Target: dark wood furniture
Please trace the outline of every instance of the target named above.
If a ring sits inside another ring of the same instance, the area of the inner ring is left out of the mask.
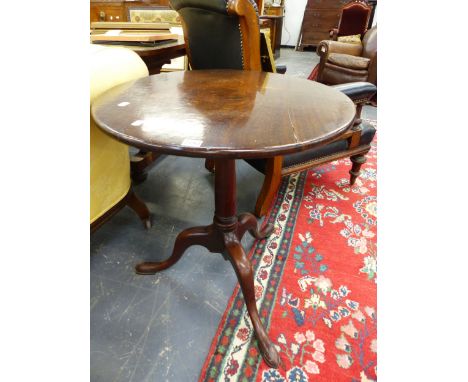
[[[261,27],[268,27],[270,30],[271,44],[274,57],[276,59],[280,57],[280,50],[282,34],[283,23],[284,15],[284,6],[274,7],[265,7],[264,12],[260,17],[260,23]]]
[[[90,0],[90,22],[99,21],[114,21],[119,22],[128,21],[128,8],[133,7],[164,6],[168,6],[168,0],[147,0],[143,1],[127,0],[123,0],[119,1],[115,0]]]
[[[116,22],[128,21],[128,12],[129,8],[142,7],[169,6],[169,0],[94,0],[90,0],[90,21],[118,21]],[[264,7],[264,14],[269,15],[279,15],[278,10],[274,9],[270,10],[272,8],[278,8],[276,7]],[[263,6],[263,0],[254,0],[260,12]],[[281,11],[281,15],[285,14]]]
[[[281,35],[282,31],[283,21],[284,16],[272,15],[263,15],[259,17],[261,28],[265,27],[269,28],[270,32],[272,49],[275,60],[280,57]]]
[[[326,40],[330,38],[330,31],[337,27],[341,16],[341,8],[349,2],[349,0],[308,0],[305,9],[301,29],[296,46],[296,50],[302,50],[307,47],[316,47],[322,40]],[[369,0],[368,2],[372,9],[369,20],[368,29],[372,26],[377,0]]]
[[[178,261],[190,245],[202,245],[212,252],[226,253],[237,275],[263,358],[270,367],[278,367],[280,359],[274,345],[269,338],[259,317],[255,299],[253,271],[250,261],[241,245],[241,239],[247,230],[258,239],[266,238],[274,227],[268,224],[261,229],[254,215],[247,213],[238,215],[236,205],[236,186],[235,159],[244,158],[271,157],[304,150],[322,145],[342,134],[352,125],[355,113],[355,106],[348,97],[330,87],[311,81],[266,72],[234,70],[201,70],[197,71],[165,73],[115,87],[107,92],[93,103],[92,116],[99,127],[122,142],[142,149],[183,156],[212,158],[215,162],[215,214],[211,225],[186,229],[177,236],[171,256],[163,262],[145,262],[137,265],[136,270],[138,274],[153,274],[169,267]],[[125,107],[118,107],[123,102],[128,102]]]

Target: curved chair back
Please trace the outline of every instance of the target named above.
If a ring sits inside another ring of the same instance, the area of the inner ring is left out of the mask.
[[[362,43],[363,47],[362,56],[370,59],[368,71],[369,72],[367,81],[377,85],[377,25],[367,31],[363,39]]]
[[[178,12],[182,21],[189,62],[191,69],[228,69],[261,70],[260,55],[260,37],[257,6],[253,0],[170,0],[171,7]]]
[[[347,4],[343,7],[338,27],[338,32],[337,36],[345,36],[361,34],[361,37],[366,33],[372,8],[367,3],[365,0],[353,0]]]
[[[368,58],[372,59],[377,53],[377,26],[374,26],[374,27],[368,30],[365,35],[362,42],[363,49],[362,54],[362,56]]]

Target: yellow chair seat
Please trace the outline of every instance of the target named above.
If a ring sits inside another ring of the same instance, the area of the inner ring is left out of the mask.
[[[95,221],[125,197],[129,191],[131,183],[130,176],[130,165],[128,147],[102,132],[96,125],[91,116],[90,121],[90,224]],[[134,52],[128,49],[117,47],[107,47],[96,45],[90,45],[90,105],[101,94],[111,88],[125,82],[148,76],[148,69],[139,56]]]

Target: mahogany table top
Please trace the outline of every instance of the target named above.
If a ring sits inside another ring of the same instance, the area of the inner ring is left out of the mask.
[[[159,44],[154,45],[156,46],[144,45],[143,44],[139,45],[135,44],[131,45],[124,42],[117,42],[110,44],[101,44],[95,43],[93,44],[111,47],[115,47],[126,48],[135,51],[142,59],[149,58],[147,59],[156,58],[166,58],[167,55],[169,59],[174,58],[180,56],[186,55],[186,48],[184,39],[182,36],[178,36],[177,40],[172,41]]]
[[[125,45],[125,42],[120,45],[136,52],[141,57],[149,57],[163,54],[169,51],[180,51],[183,56],[185,53],[185,42],[183,37],[179,35],[178,39],[170,42],[154,46],[134,45]]]
[[[93,103],[92,114],[97,124],[105,131],[125,143],[139,148],[175,155],[211,158],[239,158],[268,157],[301,151],[329,142],[341,134],[351,126],[355,115],[355,106],[348,97],[334,89],[316,82],[285,75],[261,72],[233,70],[199,70],[192,71],[165,73],[154,75],[114,87],[102,95]]]

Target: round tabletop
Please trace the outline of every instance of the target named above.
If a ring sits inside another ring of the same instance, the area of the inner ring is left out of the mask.
[[[197,70],[192,71],[165,73],[154,75],[120,85],[107,91],[92,104],[92,116],[99,127],[122,142],[142,149],[176,155],[211,158],[263,158],[305,150],[329,142],[347,130],[352,124],[355,114],[355,106],[349,98],[335,89],[316,82],[279,74],[251,71],[229,70]]]

